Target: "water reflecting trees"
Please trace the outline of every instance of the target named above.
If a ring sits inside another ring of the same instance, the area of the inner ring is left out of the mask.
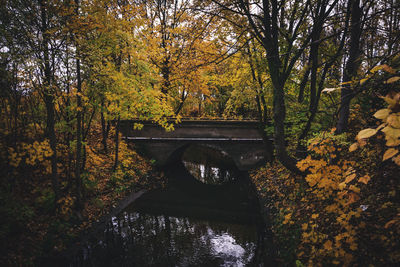
[[[114,218],[107,226],[102,237],[90,244],[83,250],[78,265],[91,266],[208,266],[243,266],[250,262],[254,256],[257,242],[257,230],[255,225],[245,225],[167,216],[168,215],[156,215],[133,212],[125,212]]]

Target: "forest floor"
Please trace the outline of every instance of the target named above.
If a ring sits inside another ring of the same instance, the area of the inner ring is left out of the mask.
[[[283,265],[298,266],[397,266],[400,262],[400,188],[396,182],[398,178],[398,167],[393,164],[386,164],[384,169],[375,169],[375,173],[359,174],[358,170],[349,174],[337,175],[337,180],[331,179],[335,184],[320,186],[326,182],[323,177],[315,185],[313,179],[319,179],[318,175],[329,176],[327,168],[336,168],[329,164],[325,165],[315,161],[310,168],[315,168],[306,176],[297,176],[289,172],[278,162],[274,162],[262,168],[251,173],[251,178],[256,186],[263,212],[269,219],[273,234],[273,242],[278,248],[278,261]]]
[[[25,179],[18,184],[19,178],[13,185],[12,194],[3,191],[0,195],[0,211],[1,219],[0,238],[8,242],[2,242],[0,249],[0,266],[33,266],[41,265],[52,257],[56,257],[75,244],[105,216],[120,206],[121,201],[134,192],[162,187],[164,182],[162,174],[154,171],[150,162],[139,155],[125,143],[121,142],[119,151],[120,163],[118,169],[113,172],[113,153],[102,153],[98,135],[88,142],[86,165],[86,170],[84,174],[84,201],[79,209],[76,205],[76,197],[70,193],[73,181],[61,176],[63,180],[62,184],[63,196],[55,203],[50,180],[48,176],[41,177],[39,173],[26,171],[24,172],[30,180]],[[113,145],[111,141],[109,150],[113,151]]]

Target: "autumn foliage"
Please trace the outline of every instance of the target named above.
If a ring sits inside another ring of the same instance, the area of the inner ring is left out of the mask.
[[[252,177],[270,218],[274,223],[272,228],[275,234],[275,241],[285,252],[279,255],[284,262],[294,262],[299,266],[324,266],[328,265],[349,266],[356,264],[369,264],[391,266],[400,261],[399,245],[400,224],[398,194],[399,196],[398,173],[399,169],[398,154],[399,139],[397,122],[399,102],[399,93],[392,92],[382,98],[388,106],[371,114],[380,121],[376,128],[370,128],[354,133],[335,135],[334,130],[320,133],[308,141],[308,156],[297,163],[298,168],[306,174],[302,176],[294,176],[278,165],[263,169],[253,174]],[[353,113],[354,123],[360,123],[360,109],[354,108]],[[351,140],[354,135],[357,142],[351,145]],[[377,134],[377,140],[367,141]],[[390,78],[387,83],[396,79]],[[367,116],[361,116],[369,120]]]
[[[303,1],[187,0],[82,0],[34,1],[0,1],[0,235],[1,265],[40,265],[44,260],[73,245],[81,233],[129,192],[164,185],[163,176],[152,174],[151,163],[137,154],[134,147],[125,141],[121,133],[121,121],[135,119],[151,121],[171,132],[183,117],[198,118],[253,119],[258,121],[264,141],[272,140],[277,161],[253,172],[252,179],[271,223],[280,264],[301,266],[358,265],[392,266],[400,263],[400,197],[399,178],[400,154],[400,41],[400,9],[396,1],[324,0]]]

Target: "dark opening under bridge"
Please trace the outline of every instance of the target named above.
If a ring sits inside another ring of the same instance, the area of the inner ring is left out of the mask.
[[[180,123],[176,125],[174,131],[167,132],[161,127],[150,122],[142,121],[127,120],[120,122],[120,128],[123,135],[126,140],[133,142],[143,149],[146,154],[155,160],[157,165],[161,167],[180,157],[189,145],[193,144],[205,146],[217,149],[227,154],[232,158],[239,170],[248,170],[264,163],[272,158],[272,140],[265,141],[263,137],[257,121],[209,120],[184,120]],[[142,123],[144,127],[140,130],[134,130],[134,123]]]

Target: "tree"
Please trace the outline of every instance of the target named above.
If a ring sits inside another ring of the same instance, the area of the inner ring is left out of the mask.
[[[63,33],[60,29],[63,22],[62,20],[61,11],[65,3],[61,1],[54,2],[39,0],[35,1],[7,1],[2,7],[5,23],[2,29],[4,36],[2,39],[3,47],[8,53],[9,58],[8,64],[14,67],[15,90],[27,95],[40,94],[46,109],[45,132],[50,144],[51,149],[53,153],[51,157],[51,169],[52,185],[57,200],[60,194],[59,190],[58,167],[57,168],[58,158],[57,147],[58,143],[56,133],[57,113],[55,109],[55,102],[56,96],[60,91],[56,78],[60,72],[60,68],[55,64],[61,59],[61,51],[60,47],[64,41]]]
[[[157,75],[149,66],[148,58],[149,50],[144,46],[142,18],[138,15],[138,7],[132,3],[120,3],[116,1],[106,1],[98,0],[83,6],[80,21],[71,26],[76,32],[77,58],[83,62],[86,80],[83,86],[86,88],[86,96],[95,95],[91,105],[97,105],[101,107],[102,120],[115,120],[115,144],[116,142],[114,169],[117,169],[119,158],[118,154],[119,148],[119,120],[124,119],[137,119],[152,120],[168,129],[172,127],[167,118],[173,115],[171,106],[167,102],[165,95],[161,92]],[[105,125],[102,121],[103,135],[104,140]],[[79,99],[79,79],[78,80],[78,101]],[[104,149],[106,142],[103,140]],[[83,24],[87,27],[82,28]],[[79,70],[77,73],[79,78]]]
[[[337,124],[337,133],[342,133],[348,130],[348,123],[350,111],[350,102],[356,95],[368,87],[363,81],[363,77],[359,75],[359,70],[365,70],[367,77],[369,73],[378,63],[382,64],[386,63],[400,52],[400,48],[398,44],[400,27],[398,9],[398,5],[392,1],[367,1],[363,2],[354,0],[349,2],[351,20],[346,62],[343,69],[341,96],[340,108],[338,113],[339,117]]]
[[[141,15],[144,20],[144,27],[143,36],[147,46],[149,47],[149,56],[151,63],[155,68],[162,78],[161,85],[161,92],[169,96],[174,103],[175,114],[180,114],[185,102],[188,97],[198,97],[200,108],[202,99],[210,94],[207,84],[207,79],[205,73],[210,69],[211,65],[221,58],[220,47],[216,34],[219,26],[219,22],[214,15],[207,15],[195,9],[195,4],[188,0],[153,0],[151,1],[142,1],[137,5],[141,11]]]
[[[346,63],[343,74],[343,83],[344,85],[341,91],[341,101],[339,114],[339,118],[337,126],[337,133],[343,133],[347,128],[348,119],[349,115],[350,103],[353,93],[353,92],[350,88],[350,84],[357,74],[357,71],[360,65],[360,43],[362,28],[361,19],[362,12],[359,0],[349,0],[349,4],[351,7],[351,30],[350,41],[349,56]]]
[[[285,85],[299,59],[311,42],[318,29],[324,26],[331,12],[337,5],[338,1],[329,2],[324,0],[318,1],[309,1],[279,2],[274,0],[254,1],[246,1],[242,0],[232,1],[220,1],[212,0],[216,7],[247,18],[247,26],[254,38],[262,45],[265,50],[267,55],[268,69],[271,79],[273,92],[274,143],[277,155],[277,157],[285,167],[295,172],[300,172],[295,164],[296,160],[289,155],[286,149],[284,123],[286,114],[285,99]],[[307,15],[310,13],[316,13],[321,10],[320,21],[311,26]]]

